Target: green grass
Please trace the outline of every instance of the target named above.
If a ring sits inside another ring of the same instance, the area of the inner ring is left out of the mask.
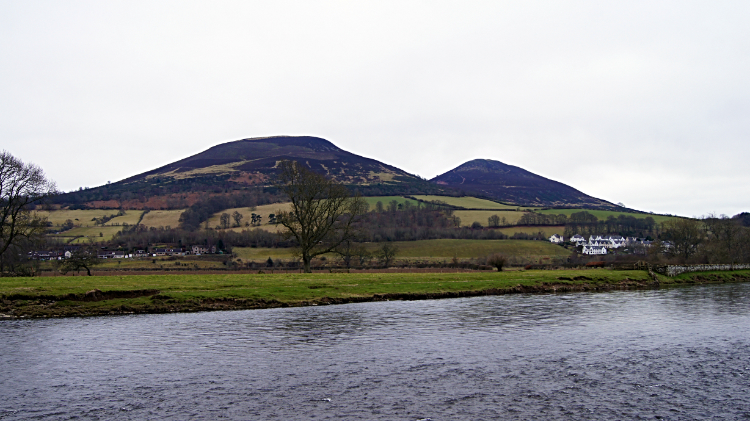
[[[154,227],[156,228],[169,226],[175,228],[179,226],[179,217],[184,212],[184,208],[179,210],[152,210],[146,214],[141,222],[141,224],[147,227]]]
[[[108,209],[95,209],[93,210],[65,210],[43,211],[37,211],[38,214],[42,216],[46,216],[49,222],[56,226],[62,225],[64,223],[69,219],[73,221],[76,225],[81,225],[84,227],[87,225],[94,226],[93,218],[100,218],[104,216],[114,215],[118,214],[118,210]]]
[[[523,212],[511,211],[489,210],[456,210],[453,214],[461,219],[461,226],[471,226],[473,222],[479,222],[484,227],[488,227],[488,218],[493,215],[496,215],[501,218],[505,217],[508,224],[516,224],[523,215]]]
[[[545,210],[539,210],[535,212],[546,214],[556,214],[554,215],[563,214],[569,216],[573,213],[585,211],[595,216],[600,220],[605,220],[610,216],[618,217],[620,215],[632,216],[636,218],[643,219],[651,216],[657,223],[661,223],[675,219],[680,219],[680,217],[667,216],[644,213],[630,213],[613,211],[580,209],[549,209]]]
[[[74,243],[78,243],[90,241],[97,242],[110,241],[116,233],[120,232],[123,228],[122,226],[99,226],[95,227],[91,227],[86,227],[74,228],[57,235],[48,235],[52,238],[69,239],[73,237],[81,236],[85,237],[77,239]]]
[[[517,206],[504,204],[474,197],[454,197],[446,196],[424,195],[413,196],[418,199],[426,201],[441,201],[446,203],[449,205],[469,209],[481,209],[514,210],[520,208]],[[520,207],[522,210],[528,208]]]
[[[517,240],[473,240],[451,239],[439,239],[435,240],[406,241],[391,243],[400,248],[396,259],[449,260],[454,257],[461,258],[475,258],[484,257],[493,253],[502,253],[510,257],[522,257],[536,259],[569,256],[570,252],[562,247],[543,241]],[[232,250],[244,261],[263,261],[269,258],[288,260],[292,258],[293,249],[284,248],[243,248],[237,247]],[[370,251],[375,251],[383,243],[364,243]]]
[[[116,225],[114,224],[122,225],[126,223],[129,225],[134,225],[138,222],[140,218],[144,211],[138,210],[127,210],[124,215],[116,217],[106,223],[106,225]]]
[[[31,297],[48,296],[62,297],[68,294],[81,294],[94,289],[108,291],[159,290],[161,295],[177,301],[201,299],[236,298],[296,303],[328,297],[335,298],[370,297],[375,294],[402,294],[439,293],[463,291],[478,291],[496,288],[507,288],[519,285],[532,285],[544,282],[559,282],[556,277],[585,275],[590,278],[599,277],[610,282],[617,282],[626,278],[645,279],[647,274],[641,271],[588,270],[584,271],[530,271],[455,273],[428,273],[286,274],[282,275],[266,274],[251,275],[229,274],[224,275],[184,274],[110,276],[75,276],[20,278],[0,278],[0,295],[9,296],[19,294]],[[100,302],[61,301],[57,306],[74,305],[81,307],[95,307],[111,301],[110,305],[119,305],[123,300],[108,300]],[[134,303],[147,304],[152,300],[146,297],[128,300]]]
[[[387,208],[389,203],[394,200],[401,204],[408,202],[412,205],[417,206],[417,201],[416,201],[399,196],[374,196],[370,197],[362,197],[368,203],[370,211],[376,210],[375,209],[376,204],[379,200],[387,210]]]
[[[556,291],[604,289],[623,287],[641,288],[650,286],[651,282],[646,271],[616,271],[604,269],[559,270],[452,273],[351,273],[280,274],[177,274],[113,276],[75,276],[20,278],[0,278],[0,317],[6,315],[32,317],[71,316],[134,313],[149,313],[289,306],[392,299],[432,298],[492,294],[507,292],[552,292]],[[104,291],[129,291],[158,290],[158,295],[113,299],[91,302],[69,299],[68,293],[79,297],[93,289]],[[662,286],[700,282],[693,279],[659,277]],[[734,271],[732,281],[740,281],[750,278],[750,271]]]
[[[497,228],[498,230],[506,235],[511,236],[517,233],[536,234],[540,231],[544,233],[545,237],[549,237],[554,234],[563,235],[565,228],[564,226],[514,226],[510,227]]]

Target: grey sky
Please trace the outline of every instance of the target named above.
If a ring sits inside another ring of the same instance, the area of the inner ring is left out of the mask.
[[[217,144],[242,138],[281,134],[321,136],[344,149],[380,160],[429,179],[475,157],[500,160],[570,185],[590,195],[643,210],[688,215],[750,211],[750,24],[750,1],[703,2],[605,2],[525,1],[509,2],[365,1],[317,2],[0,1],[0,148],[43,167],[64,191],[116,181],[199,152]]]

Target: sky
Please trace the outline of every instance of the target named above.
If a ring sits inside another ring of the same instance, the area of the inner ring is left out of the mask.
[[[341,148],[431,178],[476,158],[497,160],[573,186],[586,194],[640,210],[688,216],[750,212],[750,2],[744,1],[452,1],[154,1],[0,1],[0,149],[40,166],[65,191],[117,181],[192,155],[218,144],[245,138],[278,135],[309,135],[323,137]]]

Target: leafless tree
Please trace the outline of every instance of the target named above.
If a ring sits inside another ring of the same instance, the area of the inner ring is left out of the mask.
[[[236,211],[232,214],[232,218],[234,219],[236,228],[241,226],[241,222],[243,218],[243,215],[237,211]]]
[[[673,219],[663,223],[663,237],[667,240],[672,243],[669,253],[677,257],[684,262],[687,262],[690,258],[698,252],[698,248],[705,238],[706,234],[698,220],[686,218],[680,218],[678,219]]]
[[[60,267],[61,273],[66,274],[71,271],[77,271],[81,269],[86,269],[88,276],[91,276],[91,268],[103,262],[98,258],[97,249],[93,243],[89,243],[71,252],[70,257],[64,259]]]
[[[399,251],[398,247],[391,243],[386,242],[377,250],[376,255],[383,263],[384,267],[389,267],[394,260]]]
[[[15,260],[24,249],[43,236],[47,220],[32,212],[32,208],[48,197],[56,193],[56,185],[47,179],[42,169],[34,164],[24,162],[4,150],[0,155],[0,273],[4,271],[4,261]],[[13,259],[8,258],[12,255]]]
[[[220,219],[221,227],[225,229],[229,228],[230,224],[230,215],[227,213],[222,213],[220,217]]]
[[[345,186],[312,171],[295,161],[282,161],[279,165],[279,172],[277,187],[289,197],[291,202],[291,211],[277,211],[277,221],[287,229],[283,234],[287,237],[295,239],[299,248],[299,254],[302,259],[305,273],[311,272],[310,263],[312,257],[331,252],[343,242],[355,238],[357,233],[356,220],[366,210],[366,202],[358,196],[351,197]]]

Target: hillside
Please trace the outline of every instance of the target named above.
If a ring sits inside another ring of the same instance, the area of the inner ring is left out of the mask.
[[[565,184],[539,176],[521,168],[493,160],[477,159],[465,163],[430,180],[441,186],[459,190],[467,194],[482,196],[502,202],[526,206],[549,207],[577,207],[595,209],[618,209],[616,205],[587,195]]]
[[[358,190],[364,195],[441,194],[445,189],[393,166],[342,150],[326,139],[308,136],[275,136],[270,137],[242,139],[213,146],[205,151],[150,171],[104,186],[65,194],[57,198],[58,203],[83,205],[90,207],[171,209],[184,208],[209,195],[228,195],[247,194],[248,189],[255,194],[273,195],[273,190],[263,189],[272,185],[278,161],[293,160],[306,164],[314,171],[331,177]],[[258,200],[258,204],[278,201],[270,196],[265,200]]]

